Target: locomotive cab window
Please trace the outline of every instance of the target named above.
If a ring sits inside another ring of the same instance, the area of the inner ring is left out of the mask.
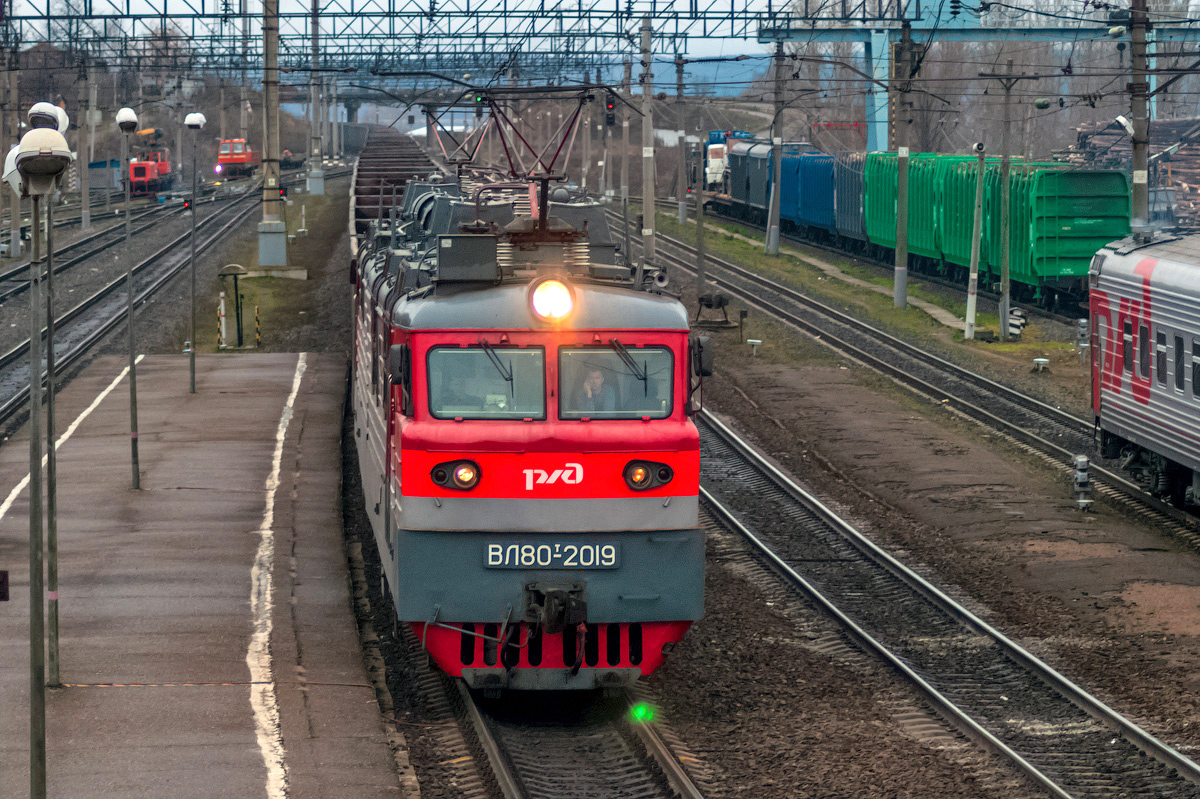
[[[545,417],[544,351],[540,348],[497,347],[485,344],[471,347],[435,347],[429,351],[427,362],[428,368],[429,410],[438,419],[516,419]]]
[[[660,419],[670,417],[673,406],[673,355],[670,349],[663,347],[627,348],[614,338],[610,347],[564,347],[559,349],[560,419],[639,419],[645,417]]]
[[[234,142],[232,146],[232,150],[233,154],[240,154],[244,153],[244,144],[241,142]]]
[[[230,154],[230,142],[221,142],[219,146],[219,154]]]

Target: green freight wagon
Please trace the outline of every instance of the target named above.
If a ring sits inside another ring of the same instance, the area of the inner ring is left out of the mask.
[[[977,167],[977,158],[970,156],[943,156],[938,159],[941,173],[941,202],[939,210],[938,240],[943,257],[947,262],[969,268],[972,246]],[[988,247],[992,239],[988,236],[987,222],[991,210],[990,197],[987,188],[989,175],[999,171],[999,158],[987,158],[985,162],[985,185],[979,266],[980,272],[986,274],[988,264],[993,260],[998,261],[998,253],[991,253]]]
[[[942,257],[937,242],[937,211],[940,199],[937,163],[940,155],[923,153],[910,156],[908,175],[909,196],[908,247],[910,253],[936,259]],[[864,175],[865,202],[864,207],[867,238],[872,243],[882,247],[895,249],[898,175],[898,158],[895,153],[879,152],[867,154]]]
[[[1131,197],[1127,176],[1120,171],[1071,169],[1059,164],[1031,164],[1012,167],[1010,180],[1010,280],[1039,288],[1045,287],[1056,290],[1082,290],[1093,255],[1104,245],[1127,236],[1130,230]],[[997,237],[992,245],[995,256],[994,272],[999,272],[999,223],[997,219]]]

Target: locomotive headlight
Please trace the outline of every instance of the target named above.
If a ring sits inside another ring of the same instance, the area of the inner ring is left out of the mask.
[[[642,461],[632,461],[626,465],[623,475],[628,486],[635,490],[644,490],[663,485],[671,481],[673,477],[673,470],[666,464]]]
[[[454,471],[453,477],[455,485],[463,489],[467,489],[473,487],[478,481],[478,471],[474,464],[468,463],[464,463],[456,467]]]
[[[477,464],[471,461],[464,460],[438,464],[431,469],[430,475],[433,482],[438,485],[447,488],[466,491],[472,489],[478,484],[480,477],[480,470]]]
[[[551,278],[536,283],[531,291],[530,300],[533,313],[543,321],[554,322],[562,321],[572,313],[574,304],[573,294],[569,286],[561,280]]]

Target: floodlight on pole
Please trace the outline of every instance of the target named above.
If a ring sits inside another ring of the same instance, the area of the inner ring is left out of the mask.
[[[132,487],[135,491],[140,489],[140,469],[138,445],[138,415],[137,411],[134,301],[133,258],[127,258],[127,273],[126,277],[127,299],[128,366],[129,372]],[[130,190],[129,139],[138,126],[138,116],[131,108],[123,107],[116,113],[116,122],[122,133],[122,171],[125,194],[125,242],[129,241],[131,234],[130,207]]]
[[[41,409],[42,401],[42,374],[40,338],[42,330],[40,276],[40,199],[55,192],[59,180],[71,162],[71,154],[64,136],[52,127],[33,128],[22,138],[13,155],[13,164],[20,177],[20,194],[33,197],[33,255],[30,265],[30,355],[29,378],[30,430],[29,446],[30,464],[29,508],[30,564],[30,795],[35,799],[46,797],[45,641],[44,590],[43,578]]]
[[[192,186],[190,215],[191,219],[190,254],[190,295],[191,301],[189,363],[190,372],[189,393],[195,393],[195,354],[197,346],[196,325],[196,205],[198,173],[196,151],[196,141],[200,131],[207,121],[202,113],[194,112],[187,115],[184,122],[187,127],[193,131],[191,139],[192,159]]]

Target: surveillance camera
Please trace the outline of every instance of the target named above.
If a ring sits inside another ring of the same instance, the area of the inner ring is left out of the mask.
[[[189,113],[184,121],[185,125],[192,130],[199,130],[203,128],[206,122],[205,116],[201,113],[197,112]]]
[[[972,149],[974,153],[981,154],[985,152],[985,144],[981,142],[977,142],[972,145]]]
[[[58,119],[58,123],[57,127],[58,131],[64,133],[68,131],[69,127],[69,117],[66,111],[62,108],[55,106]]]
[[[60,121],[58,113],[59,109],[51,103],[43,101],[33,105],[26,114],[30,128],[47,128],[58,129]]]
[[[16,156],[18,149],[17,145],[13,145],[5,157],[2,177],[3,181],[8,184],[15,194],[21,196],[21,177],[16,167]]]
[[[60,179],[72,162],[71,152],[63,135],[56,130],[48,128],[35,128],[24,135],[16,148],[15,159],[15,166],[22,179],[22,194],[29,196],[43,196],[53,193]]]
[[[1125,26],[1116,25],[1118,26],[1113,26],[1108,29],[1108,34],[1110,37],[1115,39],[1120,38],[1125,35],[1126,31]]]
[[[1134,132],[1133,127],[1129,119],[1122,115],[1118,115],[1115,119],[1116,122],[1120,124],[1131,137],[1133,136]]]
[[[116,115],[116,121],[119,128],[126,133],[131,133],[136,129],[138,122],[138,118],[136,112],[130,108],[126,107],[120,109]]]

